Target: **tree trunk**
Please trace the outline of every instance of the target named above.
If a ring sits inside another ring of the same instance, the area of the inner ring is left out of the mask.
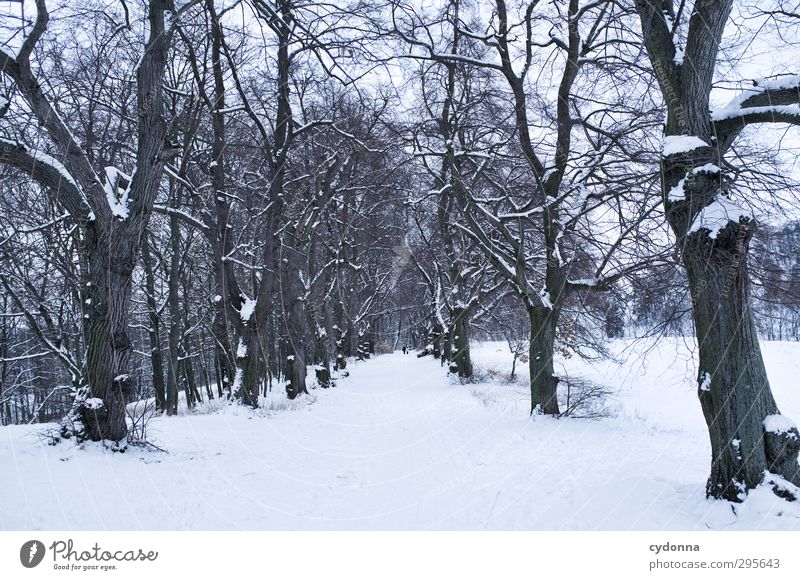
[[[231,395],[237,397],[245,404],[255,408],[258,404],[259,385],[261,374],[261,346],[257,330],[252,320],[247,322],[240,335],[237,350],[237,369]]]
[[[442,363],[453,361],[454,343],[455,330],[454,327],[456,323],[452,321],[450,326],[444,331],[442,338],[442,353],[441,355]]]
[[[304,295],[306,291],[300,275],[303,266],[301,253],[295,248],[287,245],[283,249],[282,255],[285,263],[281,270],[281,274],[283,281],[281,290],[283,294],[282,300],[285,311],[287,330],[291,354],[287,357],[288,367],[286,392],[289,398],[293,399],[303,393],[307,393],[306,380],[306,355],[305,348],[307,332]],[[293,244],[298,244],[298,240],[292,240]],[[292,238],[293,234],[289,233],[287,238]]]
[[[4,395],[5,391],[5,378],[7,374],[8,366],[7,360],[8,355],[9,335],[9,318],[1,315],[0,320],[0,402],[2,402],[2,407],[0,407],[0,426],[11,424],[10,401],[11,397],[6,398]],[[2,310],[0,310],[0,314],[4,315],[8,314],[8,294],[3,294]]]
[[[151,363],[156,406],[156,411],[165,411],[166,405],[163,358],[160,339],[160,322],[155,295],[155,286],[154,267],[148,240],[146,234],[143,238],[142,253],[145,275],[145,289],[147,294],[148,316],[148,329],[151,351]]]
[[[184,357],[181,361],[182,368],[181,372],[184,379],[184,388],[188,409],[193,409],[197,403],[202,401],[201,396],[198,390],[196,380],[193,363],[189,351],[190,344],[186,341],[184,345]]]
[[[558,378],[555,376],[553,362],[556,328],[560,311],[554,308],[542,308],[534,307],[528,309],[530,324],[529,362],[531,397],[531,414],[537,413],[556,415],[560,414],[557,397]]]
[[[180,374],[179,362],[180,350],[181,322],[179,285],[181,252],[180,243],[180,228],[176,217],[172,214],[169,219],[170,225],[170,248],[171,252],[170,259],[168,303],[169,319],[168,346],[168,367],[166,391],[167,399],[167,415],[176,415],[178,406],[178,381]]]
[[[342,317],[340,314],[337,318],[339,324],[334,325],[333,329],[335,333],[334,337],[335,357],[334,370],[342,370],[346,369],[347,363],[347,356],[345,353],[346,332],[342,330],[340,324],[343,324]]]
[[[297,398],[300,394],[307,393],[305,382],[306,370],[304,355],[298,358],[297,354],[291,354],[287,356],[287,369],[286,373],[287,377],[286,390],[288,398],[293,399]]]
[[[212,321],[211,329],[214,345],[214,357],[217,374],[218,391],[220,392],[224,389],[230,388],[235,372],[228,346],[229,342],[228,331],[225,321],[225,311],[227,307],[222,293],[215,296],[214,311],[214,317]],[[221,289],[221,284],[216,286]]]
[[[452,354],[452,358],[453,364],[459,377],[466,379],[473,377],[474,370],[471,359],[470,348],[470,322],[468,313],[463,310],[454,311],[454,323],[452,333],[452,341],[454,348]]]
[[[332,386],[331,381],[331,373],[328,349],[328,337],[327,332],[324,327],[320,323],[314,309],[309,307],[308,309],[309,315],[309,327],[313,330],[314,336],[314,358],[313,362],[316,380],[320,387],[325,388]]]
[[[107,440],[124,449],[127,435],[126,403],[133,393],[133,384],[127,372],[132,346],[127,333],[129,300],[132,288],[132,275],[166,161],[176,152],[165,148],[168,127],[163,112],[163,76],[173,30],[165,28],[165,2],[150,0],[148,4],[149,32],[144,54],[137,69],[137,137],[136,169],[129,183],[106,184],[129,192],[124,215],[115,214],[109,207],[106,191],[97,181],[89,160],[57,117],[51,117],[52,105],[45,103],[38,84],[26,75],[22,89],[29,101],[33,102],[40,121],[58,141],[67,146],[66,167],[77,171],[76,176],[93,203],[91,214],[81,204],[72,209],[73,217],[84,226],[86,242],[83,249],[89,265],[88,277],[90,304],[87,312],[86,335],[88,389],[79,395],[71,412],[64,422],[62,432],[65,436],[75,434],[75,418],[82,422],[81,438],[85,436],[95,441]]]
[[[513,382],[515,378],[516,366],[518,356],[517,355],[515,351],[513,354],[512,367],[510,375],[510,380]]]
[[[83,401],[79,400],[76,409],[90,439],[94,441],[107,440],[123,443],[127,435],[126,414],[126,404],[132,396],[133,384],[127,372],[132,348],[127,332],[128,324],[128,306],[131,292],[132,276],[138,250],[127,243],[122,235],[107,240],[91,242],[95,237],[90,229],[90,244],[87,249],[88,253],[90,286],[87,331],[87,374],[89,386],[87,396]],[[97,250],[102,244],[107,244],[108,251]]]
[[[209,401],[214,399],[214,394],[213,394],[211,377],[208,368],[208,359],[206,353],[206,335],[204,331],[201,331],[199,343],[200,353],[200,370],[206,393],[206,395]]]
[[[780,475],[796,485],[800,485],[800,465],[798,459],[800,437],[796,428],[779,433],[765,432],[765,419],[780,414],[771,391],[759,344],[751,309],[747,257],[748,245],[753,228],[743,224],[730,224],[712,240],[706,232],[700,232],[687,238],[683,254],[693,301],[693,312],[699,348],[698,394],[709,431],[712,449],[711,473],[707,485],[707,495],[741,502],[747,491],[761,484],[767,471]]]
[[[661,187],[666,216],[682,252],[693,303],[693,316],[699,349],[698,393],[709,432],[712,451],[711,473],[707,485],[707,496],[741,502],[748,491],[764,481],[767,470],[800,485],[798,459],[800,435],[791,421],[780,416],[770,388],[757,337],[750,304],[747,250],[756,225],[737,211],[728,212],[726,164],[722,160],[746,122],[743,116],[725,129],[725,122],[712,122],[708,112],[719,46],[733,7],[732,0],[696,3],[689,21],[688,40],[680,63],[675,61],[676,47],[661,4],[639,0],[635,4],[641,19],[645,45],[667,107],[667,118],[661,170]],[[725,220],[700,221],[702,212],[714,204],[725,208]],[[683,146],[667,152],[666,139],[674,139]],[[780,496],[788,493],[778,484],[773,488]],[[748,105],[750,97],[740,103],[744,110]],[[794,94],[786,104],[797,102]]]
[[[227,189],[226,180],[226,155],[227,142],[225,114],[225,95],[224,72],[222,66],[222,50],[223,34],[213,0],[206,0],[206,6],[210,16],[212,48],[212,68],[214,83],[213,103],[211,109],[213,138],[211,148],[213,162],[210,168],[211,183],[214,188],[214,213],[215,221],[209,221],[209,229],[212,245],[216,294],[213,301],[214,313],[212,332],[215,342],[215,352],[218,386],[218,391],[231,388],[235,373],[235,363],[228,331],[227,315],[231,313],[230,302],[232,294],[238,298],[239,290],[233,265],[223,259],[233,251],[232,233],[229,229],[230,206],[228,198],[224,195]]]
[[[436,316],[434,314],[431,335],[432,354],[435,359],[440,359],[442,355],[442,345],[444,337],[444,329]]]

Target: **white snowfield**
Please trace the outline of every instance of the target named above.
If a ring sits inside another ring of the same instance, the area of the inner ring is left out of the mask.
[[[451,380],[435,360],[396,353],[352,365],[351,374],[332,390],[315,389],[311,398],[281,410],[251,411],[217,402],[196,413],[153,420],[150,434],[169,453],[155,453],[133,448],[120,455],[93,445],[81,449],[70,443],[49,447],[35,435],[42,425],[0,428],[0,529],[173,530],[268,529],[380,530],[413,529],[651,530],[800,529],[800,506],[780,499],[766,489],[755,490],[742,505],[704,499],[710,449],[698,399],[692,342],[665,338],[657,344],[614,341],[612,350],[626,361],[589,364],[574,357],[557,361],[561,373],[601,382],[617,392],[610,402],[614,416],[599,420],[529,418],[525,363],[518,363],[519,383],[487,382],[462,385]],[[763,343],[767,364],[779,406],[788,417],[800,418],[800,343]],[[503,342],[477,345],[473,356],[489,378],[508,373],[511,358]]]

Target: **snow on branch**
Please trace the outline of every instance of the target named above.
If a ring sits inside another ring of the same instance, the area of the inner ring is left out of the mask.
[[[23,171],[42,186],[55,192],[57,197],[68,211],[77,219],[84,219],[90,214],[90,206],[78,184],[62,163],[46,153],[29,147],[22,143],[0,137],[0,163],[14,167]]]
[[[125,174],[115,167],[109,166],[105,168],[105,175],[104,190],[106,195],[106,199],[113,215],[123,220],[127,219],[130,215],[128,203],[131,181],[131,177]]]
[[[733,114],[737,111],[753,107],[759,107],[792,104],[800,101],[800,75],[792,75],[768,81],[753,81],[754,87],[746,89],[732,100],[729,104],[713,113],[712,117],[726,114]]]
[[[779,123],[800,124],[800,79],[800,75],[791,75],[767,81],[753,81],[754,87],[746,89],[725,106],[712,112],[711,119],[720,138],[720,147],[722,151],[727,150],[741,130],[748,124],[761,123]]]
[[[188,213],[177,208],[171,207],[161,204],[155,204],[153,208],[154,212],[166,215],[173,215],[205,234],[209,234],[209,229],[206,224]]]

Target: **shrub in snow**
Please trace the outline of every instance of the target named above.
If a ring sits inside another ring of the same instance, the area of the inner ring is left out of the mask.
[[[566,377],[559,380],[559,405],[562,410],[559,416],[589,419],[597,419],[612,416],[613,411],[610,405],[610,399],[615,392],[608,387],[587,380],[579,377]]]
[[[128,425],[128,444],[141,447],[151,450],[164,451],[148,440],[148,429],[150,422],[156,414],[156,406],[154,398],[148,398],[126,406],[126,410]]]

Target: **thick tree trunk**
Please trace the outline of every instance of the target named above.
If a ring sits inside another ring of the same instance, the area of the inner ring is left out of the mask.
[[[711,473],[707,485],[707,495],[741,502],[747,491],[761,484],[766,470],[779,475],[800,486],[800,465],[798,461],[800,438],[796,429],[789,428],[781,433],[765,432],[765,422],[774,421],[779,412],[771,391],[758,340],[750,304],[747,254],[752,226],[731,223],[713,239],[704,231],[688,237],[683,254],[693,301],[693,313],[699,349],[698,394],[709,431],[712,449]]]
[[[720,153],[711,147],[701,147],[689,152],[670,156],[663,159],[662,186],[664,193],[667,219],[680,245],[692,299],[694,324],[699,348],[698,394],[708,428],[712,450],[711,471],[706,490],[708,496],[733,501],[742,501],[747,492],[764,481],[766,472],[774,473],[800,486],[800,465],[798,461],[800,434],[795,426],[780,414],[770,388],[751,309],[747,254],[750,240],[756,229],[756,221],[733,214],[723,220],[700,221],[700,213],[712,203],[721,203],[725,177],[719,169],[707,170],[698,168],[717,167]],[[706,135],[703,139],[709,144],[713,139]],[[778,486],[775,490],[780,494],[787,493]]]
[[[126,403],[132,398],[133,384],[127,372],[132,348],[127,332],[128,324],[128,308],[131,290],[132,276],[138,249],[113,237],[109,240],[97,241],[89,245],[88,250],[90,293],[90,302],[87,313],[87,374],[89,385],[87,396],[83,401],[79,400],[75,411],[82,422],[88,436],[93,441],[108,440],[123,443],[127,436]],[[108,251],[98,251],[99,244],[107,244]]]
[[[558,379],[555,375],[553,363],[556,328],[560,311],[554,308],[541,308],[536,307],[528,309],[530,324],[529,362],[531,397],[531,414],[538,413],[553,415],[559,415],[557,392]]]
[[[363,333],[363,330],[359,330],[355,337],[355,355],[357,360],[362,361],[368,359],[369,357],[365,344]]]
[[[273,380],[280,375],[280,357],[278,353],[279,345],[279,340],[276,339],[278,333],[277,329],[278,325],[276,318],[274,316],[270,316],[267,322],[267,335],[269,338],[266,342],[266,354],[267,362],[266,367],[267,383],[265,386],[267,391],[271,391],[273,386]]]
[[[435,359],[440,359],[442,355],[442,351],[444,336],[444,328],[437,318],[434,314],[430,340],[432,347],[432,354]]]
[[[214,0],[206,0],[206,7],[211,17],[212,67],[214,83],[213,101],[211,109],[213,138],[211,148],[213,162],[210,168],[211,182],[214,188],[214,222],[209,221],[209,230],[211,234],[216,294],[213,301],[214,313],[212,332],[215,342],[215,353],[218,387],[219,392],[231,388],[235,374],[235,361],[228,332],[228,315],[233,310],[230,306],[232,293],[238,300],[239,290],[233,265],[224,259],[233,249],[232,233],[229,228],[230,207],[228,198],[223,194],[227,191],[226,178],[226,152],[227,142],[225,112],[225,90],[222,51],[223,34],[214,5]]]
[[[240,334],[236,355],[237,368],[231,394],[239,399],[245,404],[255,408],[258,404],[259,387],[261,375],[261,345],[257,329],[249,320]]]
[[[93,204],[91,213],[84,213],[84,206],[73,208],[74,217],[85,227],[86,245],[83,249],[89,265],[89,304],[86,323],[87,375],[88,389],[78,397],[74,408],[63,424],[62,434],[72,436],[76,418],[80,420],[86,432],[79,434],[95,441],[108,440],[124,450],[127,433],[125,405],[133,393],[133,384],[127,372],[132,348],[127,329],[132,277],[165,163],[176,152],[165,149],[167,130],[163,108],[163,76],[173,29],[164,27],[164,2],[150,0],[148,13],[149,31],[145,51],[136,73],[137,134],[136,169],[129,184],[115,183],[110,185],[129,192],[123,215],[110,210],[106,191],[97,181],[88,158],[82,153],[67,129],[50,114],[52,107],[41,94],[39,84],[26,76],[22,90],[33,105],[40,121],[57,141],[66,144],[66,167],[73,169]]]
[[[470,351],[470,325],[469,314],[463,310],[454,311],[454,322],[452,332],[452,339],[453,349],[451,354],[452,365],[460,378],[466,379],[471,378],[474,372]]]
[[[453,321],[443,334],[442,341],[442,353],[441,355],[442,363],[447,362],[451,362],[453,359],[454,343],[454,328],[455,322]]]
[[[368,325],[366,337],[367,341],[367,350],[370,355],[373,356],[376,354],[376,349],[377,339],[378,333],[375,327],[378,321],[373,321]]]
[[[296,399],[300,394],[307,393],[305,381],[306,373],[306,366],[304,354],[298,358],[298,354],[291,354],[287,356],[286,375],[286,391],[289,399]]]
[[[354,326],[351,320],[348,318],[344,323],[344,327],[345,329],[342,335],[340,351],[343,356],[341,362],[345,365],[348,358],[355,356],[357,353],[357,334]],[[340,367],[345,369],[345,366]]]

